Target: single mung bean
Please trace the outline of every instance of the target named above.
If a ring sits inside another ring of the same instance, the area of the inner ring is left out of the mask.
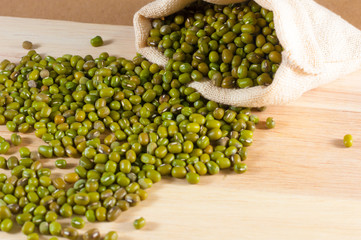
[[[23,234],[28,235],[34,232],[35,228],[35,224],[33,222],[27,221],[29,222],[25,222],[25,223],[22,227],[22,233],[25,233]]]
[[[135,220],[134,220],[133,224],[134,228],[138,230],[144,227],[146,223],[146,220],[142,217],[139,218]]]
[[[22,140],[21,136],[15,133],[14,132],[11,136],[11,141],[13,145],[17,146],[21,144]]]
[[[6,141],[2,142],[0,144],[0,154],[5,154],[9,151],[10,147],[10,144]]]
[[[55,166],[60,169],[65,169],[67,165],[67,161],[64,159],[59,159],[55,161]]]
[[[275,127],[275,122],[273,118],[272,117],[268,117],[266,120],[266,128],[271,129]]]
[[[82,218],[78,217],[73,217],[71,221],[71,226],[78,229],[82,229],[85,225],[85,221]]]
[[[353,138],[351,134],[346,134],[348,135],[345,135],[343,140],[345,147],[352,147],[353,143]]]
[[[98,47],[103,45],[103,40],[101,36],[96,36],[90,40],[91,45],[94,47]]]
[[[77,240],[79,235],[78,231],[75,229],[68,227],[64,228],[63,227],[61,234],[63,237],[71,240]]]
[[[36,233],[32,233],[27,236],[27,240],[39,240],[39,235]]]
[[[6,218],[2,220],[0,226],[1,231],[8,232],[10,232],[12,230],[13,226],[13,222],[10,218]]]
[[[33,48],[33,46],[32,42],[28,41],[24,41],[22,44],[22,46],[23,48],[28,50]]]
[[[244,163],[238,163],[234,165],[234,171],[237,173],[245,173],[243,172],[247,171],[247,165]]]
[[[85,232],[82,237],[83,240],[100,240],[100,233],[98,229],[94,228],[92,229],[91,229]]]
[[[111,231],[109,232],[104,236],[104,240],[118,240],[118,235],[115,231]]]
[[[62,228],[60,223],[55,221],[53,222],[51,222],[49,226],[49,231],[51,235],[59,236],[61,233]]]
[[[197,184],[199,182],[200,178],[198,174],[197,173],[189,172],[186,175],[186,181],[187,179],[188,183],[193,184]]]

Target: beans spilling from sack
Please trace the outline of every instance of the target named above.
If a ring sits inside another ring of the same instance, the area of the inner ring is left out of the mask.
[[[237,173],[246,172],[247,148],[253,143],[253,132],[259,120],[249,109],[222,105],[205,99],[197,92],[186,85],[189,73],[173,69],[173,64],[163,69],[139,56],[129,60],[104,53],[95,58],[91,56],[66,55],[56,58],[50,56],[42,57],[32,49],[17,65],[6,60],[0,62],[0,124],[5,125],[9,131],[34,134],[45,142],[35,152],[22,145],[21,137],[15,133],[11,138],[11,145],[20,145],[20,156],[0,156],[0,168],[4,169],[0,175],[0,210],[1,230],[9,232],[15,223],[22,226],[22,231],[32,239],[38,239],[38,233],[75,239],[79,236],[78,230],[85,225],[80,216],[84,216],[90,222],[114,221],[121,213],[145,200],[148,195],[146,190],[166,176],[187,180],[191,184],[198,184],[202,175],[213,175],[231,169]],[[73,172],[54,177],[51,168],[68,169],[66,157],[80,159]],[[5,155],[10,149],[10,139],[0,138],[0,152]],[[83,235],[84,239],[99,239],[99,230],[93,229]],[[59,222],[59,218],[72,218],[71,226],[64,228]],[[145,219],[134,222],[136,228],[144,227]],[[44,165],[43,158],[50,158],[51,167]]]

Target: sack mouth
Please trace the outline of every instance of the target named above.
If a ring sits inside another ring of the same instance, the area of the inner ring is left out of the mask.
[[[289,24],[288,20],[281,21],[281,15],[292,21],[292,14],[290,15],[286,12],[280,12],[276,6],[282,4],[282,9],[290,8],[290,12],[294,11],[288,2],[283,0],[255,0],[259,5],[274,12],[274,17],[275,29],[277,33],[282,33],[277,35],[281,45],[285,48],[282,54],[284,56],[295,66],[306,73],[313,74],[319,74],[321,66],[324,61],[324,56],[316,49],[320,49],[319,44],[315,39],[311,37],[306,39],[306,43],[301,41],[295,44],[291,38],[294,33],[288,33],[282,32],[285,23]],[[174,8],[174,2],[167,0],[160,0],[150,3],[141,8],[135,15],[133,20],[136,33],[136,48],[138,52],[142,54],[147,58],[151,55],[161,56],[156,52],[162,53],[157,48],[147,46],[147,37],[151,29],[151,19],[169,16],[183,9],[197,0],[187,0],[177,1],[177,8]],[[248,0],[223,0],[221,5],[244,2]],[[301,55],[297,52],[292,50],[296,45],[305,51],[302,52],[311,52],[314,54],[305,54]],[[155,59],[149,59],[158,64],[164,66],[166,62],[164,58],[162,58],[158,61]],[[206,2],[213,4],[219,4],[219,0],[203,0]],[[304,19],[307,23],[312,24],[311,19]],[[304,8],[300,7],[297,11],[306,11]],[[300,2],[304,2],[308,0],[299,0]],[[302,6],[301,3],[296,4]],[[295,30],[297,26],[293,26]],[[313,34],[307,34],[311,36]]]

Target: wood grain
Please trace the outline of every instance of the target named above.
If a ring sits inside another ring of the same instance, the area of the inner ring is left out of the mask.
[[[361,182],[361,70],[320,88],[310,91],[298,100],[286,106],[273,106],[258,115],[262,121],[255,133],[254,145],[249,149],[248,172],[242,175],[224,172],[216,176],[201,177],[201,183],[193,187],[182,180],[164,179],[149,190],[149,199],[126,212],[114,223],[87,224],[86,229],[98,226],[104,234],[107,230],[118,230],[122,240],[148,239],[153,240],[214,239],[241,240],[252,239],[276,239],[280,240],[299,239],[361,239]],[[68,22],[0,17],[1,26],[0,37],[0,59],[6,58],[15,61],[27,52],[20,47],[23,40],[29,40],[39,45],[36,50],[40,53],[59,56],[65,53],[78,54],[98,54],[104,51],[129,58],[135,56],[133,30],[129,27],[105,25],[84,24]],[[99,33],[109,44],[99,48],[90,47],[89,39]],[[43,142],[30,134],[24,136],[24,144],[35,150]],[[139,216],[144,216],[148,222],[145,228],[138,231],[133,228],[132,221]],[[349,132],[354,136],[354,146],[347,150],[342,144],[342,137]],[[264,120],[271,115],[276,121],[276,128],[272,130],[264,130]],[[0,237],[11,240],[26,239],[14,230],[13,234],[0,233]],[[9,140],[10,134],[2,125],[0,131],[1,136]],[[43,161],[46,166],[52,167],[55,161],[47,159]],[[10,153],[16,153],[18,148],[12,148]],[[75,166],[77,161],[73,159],[69,161]],[[55,168],[54,173],[61,174]]]

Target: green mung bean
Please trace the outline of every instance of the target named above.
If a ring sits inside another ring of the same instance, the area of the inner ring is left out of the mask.
[[[21,136],[15,133],[14,132],[11,136],[11,143],[16,146],[20,145],[22,141],[22,140]]]
[[[134,220],[133,224],[134,228],[138,230],[144,227],[146,223],[146,220],[142,217],[139,218],[135,220]]]
[[[22,46],[24,49],[28,49],[28,50],[33,48],[33,46],[32,42],[28,41],[24,41],[22,44]]]
[[[0,143],[0,154],[5,154],[9,151],[10,147],[10,145],[7,141],[3,141],[5,142]]]
[[[118,240],[118,235],[115,231],[111,231],[109,232],[104,236],[104,240]]]
[[[94,47],[98,47],[103,45],[103,40],[101,36],[96,36],[90,40],[91,45]]]
[[[348,134],[346,135],[345,135],[343,140],[345,147],[352,147],[353,143],[353,139],[352,135]]]
[[[66,160],[64,159],[59,159],[55,161],[55,166],[58,168],[62,169],[66,168],[67,164]]]
[[[273,118],[272,117],[268,117],[266,120],[266,127],[269,129],[271,129],[275,127],[275,122]]]

